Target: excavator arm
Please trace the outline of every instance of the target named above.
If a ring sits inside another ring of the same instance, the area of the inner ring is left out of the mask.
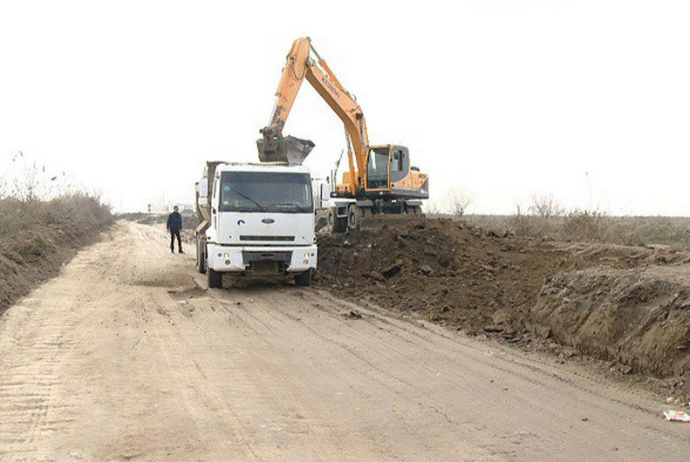
[[[365,119],[362,110],[355,100],[344,88],[324,61],[312,46],[309,37],[304,37],[295,41],[288,55],[276,93],[277,100],[269,124],[260,131],[264,137],[257,141],[260,161],[286,161],[292,163],[301,163],[315,145],[310,140],[303,140],[290,136],[284,138],[282,131],[304,79],[306,79],[343,122],[351,147],[348,151],[348,160],[351,174],[349,180],[348,188],[353,195],[357,187],[363,184],[362,176],[366,166],[366,157],[369,147],[369,142]],[[312,51],[317,60],[310,56]]]

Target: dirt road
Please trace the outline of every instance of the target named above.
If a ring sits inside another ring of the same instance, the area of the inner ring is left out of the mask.
[[[690,425],[664,423],[660,413],[666,406],[639,392],[634,393],[539,358],[426,325],[393,318],[331,298],[318,290],[283,286],[204,291],[197,286],[192,255],[169,254],[162,231],[149,226],[120,222],[102,242],[83,251],[60,274],[0,317],[0,459],[9,460],[528,460],[683,460],[690,454]]]

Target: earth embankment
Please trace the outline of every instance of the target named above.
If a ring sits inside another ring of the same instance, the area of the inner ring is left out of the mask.
[[[81,194],[60,197],[49,201],[6,199],[0,200],[0,290],[0,313],[42,282],[56,275],[63,264],[73,257],[77,250],[96,241],[100,232],[113,223],[109,208],[93,197]]]
[[[486,335],[519,345],[545,347],[561,354],[566,347],[573,354],[582,354],[612,362],[611,366],[626,373],[637,372],[658,377],[687,376],[690,372],[687,350],[690,340],[690,258],[687,253],[657,246],[634,247],[586,243],[569,243],[501,236],[449,219],[430,219],[420,223],[340,235],[323,236],[320,241],[320,284],[342,296],[426,319],[474,335]]]

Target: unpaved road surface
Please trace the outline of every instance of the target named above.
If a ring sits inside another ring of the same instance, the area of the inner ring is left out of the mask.
[[[198,287],[192,255],[170,255],[163,233],[155,227],[121,222],[99,243],[84,250],[56,277],[0,317],[0,460],[612,460],[685,460],[690,454],[690,425],[666,423],[660,415],[665,406],[640,392],[632,392],[540,358],[460,336],[454,332],[391,317],[339,301],[320,291],[285,285],[205,291]]]

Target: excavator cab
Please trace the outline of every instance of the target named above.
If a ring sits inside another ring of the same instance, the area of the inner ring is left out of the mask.
[[[391,153],[390,146],[384,146],[380,147],[374,147],[370,148],[367,161],[366,178],[366,190],[371,191],[387,191],[389,188],[389,161]]]
[[[367,158],[366,181],[366,191],[380,192],[384,191],[390,193],[397,189],[406,189],[413,185],[418,183],[415,173],[416,169],[410,165],[409,151],[406,147],[397,145],[371,146]]]

